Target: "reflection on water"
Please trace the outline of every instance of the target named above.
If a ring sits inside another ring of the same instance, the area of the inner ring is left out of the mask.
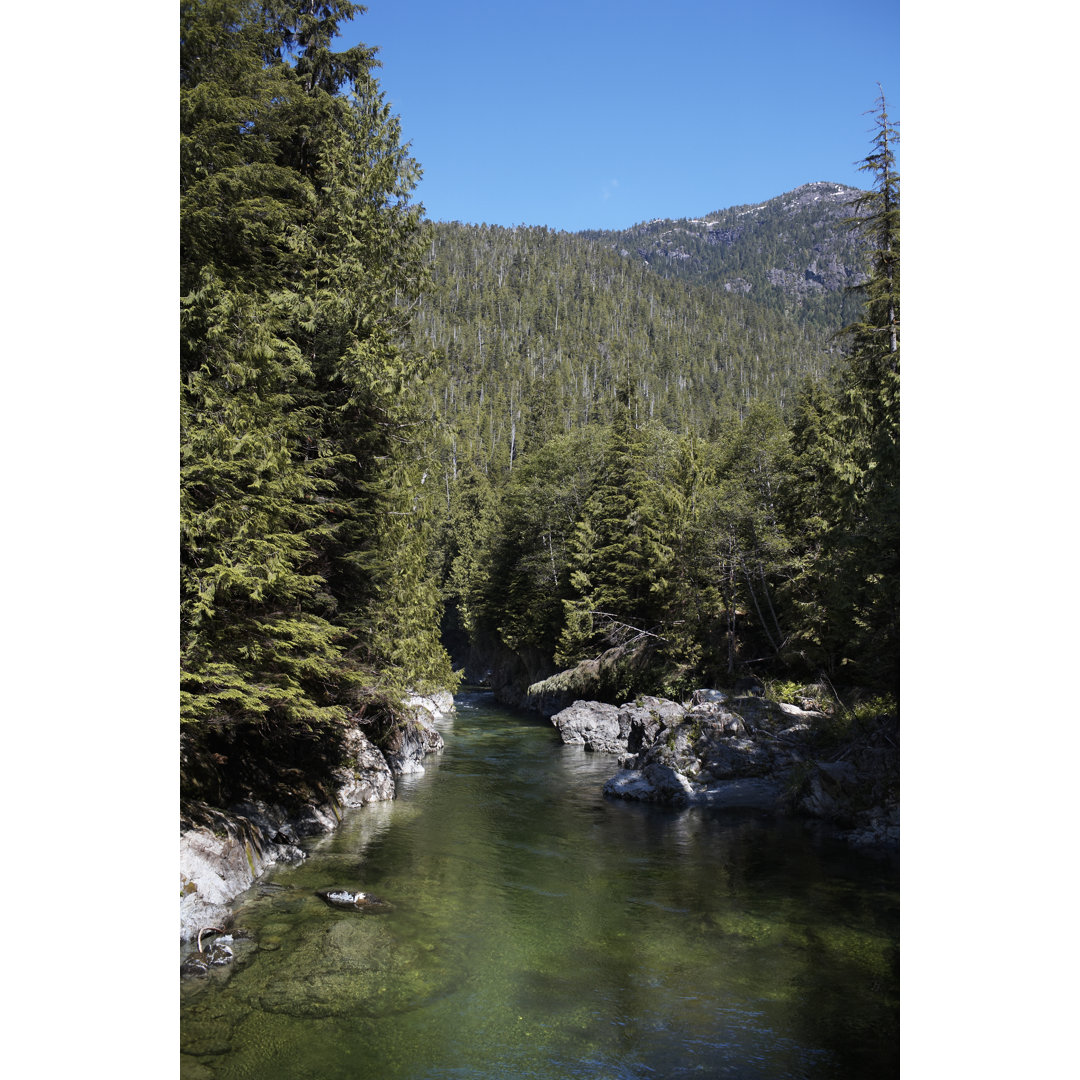
[[[449,1077],[482,1078],[883,1078],[898,1074],[898,904],[896,860],[858,856],[801,824],[751,812],[665,811],[603,799],[601,785],[616,767],[614,758],[562,746],[550,723],[498,709],[485,694],[461,695],[446,751],[399,788],[399,800],[353,812],[340,830],[315,842],[303,866],[278,868],[248,895],[236,918],[250,935],[231,972],[182,983],[182,1077],[385,1080]],[[331,910],[313,892],[333,886],[368,890],[395,905],[388,915],[363,915]]]

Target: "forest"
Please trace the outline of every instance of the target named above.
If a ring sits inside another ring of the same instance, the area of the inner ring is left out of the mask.
[[[860,191],[819,182],[756,207],[716,211],[692,222],[652,221],[615,234],[428,221],[414,194],[422,173],[375,78],[375,50],[361,45],[335,52],[339,26],[361,10],[348,0],[183,0],[181,7],[181,469],[181,795],[185,803],[223,806],[253,790],[288,802],[318,791],[348,717],[367,717],[378,742],[405,718],[400,701],[409,689],[455,688],[463,677],[491,680],[512,701],[538,680],[604,658],[598,695],[616,703],[649,692],[677,698],[748,675],[786,682],[825,682],[846,701],[863,695],[899,708],[899,134],[880,95]]]

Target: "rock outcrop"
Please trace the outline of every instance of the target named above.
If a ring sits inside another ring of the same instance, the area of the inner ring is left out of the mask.
[[[444,749],[444,741],[435,724],[446,724],[454,711],[453,697],[447,691],[429,695],[411,695],[405,703],[412,716],[392,739],[387,753],[375,746],[359,725],[346,732],[346,764],[334,774],[338,785],[333,802],[321,805],[310,804],[291,812],[282,807],[252,800],[229,807],[226,812],[207,810],[208,824],[180,830],[180,941],[196,939],[200,928],[227,923],[231,901],[251,886],[266,869],[278,863],[297,863],[306,858],[298,843],[304,838],[332,831],[340,822],[342,808],[353,808],[395,798],[395,776],[423,772],[422,757]]]
[[[228,815],[222,815],[217,830],[206,827],[183,830],[180,837],[180,941],[195,939],[203,927],[224,924],[228,918],[228,906],[233,899],[248,888],[265,870],[279,862],[295,863],[304,860],[303,852],[286,837],[298,838],[295,823],[288,820],[280,808],[247,805],[254,813],[253,817],[246,816],[242,807],[231,809]]]
[[[444,748],[445,744],[442,736],[424,709],[417,708],[410,720],[393,731],[384,745],[383,754],[387,763],[395,776],[424,773],[423,759],[430,753],[440,753]]]
[[[620,723],[619,710],[616,706],[596,701],[578,701],[557,713],[550,719],[558,729],[563,742],[569,745],[584,745],[586,749],[609,753],[617,753],[626,749],[628,726]]]
[[[686,704],[648,696],[618,707],[598,701],[577,701],[551,717],[564,742],[617,756],[620,768],[603,786],[608,797],[679,807],[695,806],[790,810],[831,821],[848,830],[848,839],[859,845],[896,846],[899,840],[898,794],[894,788],[899,759],[886,747],[866,747],[847,755],[849,760],[815,760],[822,727],[828,720],[823,712],[765,698],[760,682],[747,680],[731,691],[699,689]]]
[[[343,806],[351,808],[365,805],[371,802],[384,801],[394,798],[395,789],[393,772],[384,755],[359,728],[354,727],[346,734],[346,745],[348,765],[335,775],[339,782],[338,799]]]
[[[551,721],[558,729],[564,743],[582,745],[588,750],[602,753],[621,754],[630,751],[635,752],[643,746],[653,742],[660,730],[680,721],[686,711],[686,707],[667,700],[646,696],[632,703],[616,706],[598,701],[577,701],[552,716]]]

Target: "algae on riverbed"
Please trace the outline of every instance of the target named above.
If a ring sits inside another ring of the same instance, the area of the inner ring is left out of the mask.
[[[464,700],[445,754],[392,805],[353,812],[338,832],[313,842],[308,862],[274,869],[270,883],[290,887],[253,889],[235,915],[252,939],[252,953],[223,983],[183,986],[183,1078],[212,1075],[217,1080],[417,1080],[438,1076],[559,1078],[727,1075],[756,1080],[893,1076],[897,1062],[896,861],[863,857],[800,823],[747,812],[672,811],[605,801],[599,790],[615,762],[559,743],[550,726]],[[371,891],[395,905],[387,915],[329,909],[314,893],[332,887]]]

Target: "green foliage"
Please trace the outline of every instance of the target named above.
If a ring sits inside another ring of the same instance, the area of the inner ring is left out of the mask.
[[[899,711],[899,700],[891,694],[875,694],[850,705],[842,705],[829,714],[825,722],[816,726],[814,730],[815,750],[818,754],[832,755],[849,748],[876,743],[890,743],[890,733],[894,734],[898,725]]]
[[[437,636],[441,600],[429,560],[432,509],[419,440],[418,400],[426,362],[406,347],[408,320],[402,302],[417,295],[424,281],[419,208],[408,201],[419,174],[372,74],[373,51],[365,46],[333,52],[338,24],[363,10],[351,2],[184,0],[181,7],[181,702],[192,758],[228,757],[235,776],[243,772],[235,753],[207,749],[238,725],[253,725],[260,735],[244,751],[298,755],[296,738],[331,738],[343,720],[377,701],[382,710],[408,685],[447,683],[452,673]]]
[[[461,609],[474,643],[485,638],[531,659],[532,670],[595,662],[609,650],[648,641],[649,658],[611,688],[681,696],[698,685],[722,684],[752,663],[791,678],[843,677],[845,682],[889,687],[898,654],[898,182],[890,159],[895,137],[881,102],[878,137],[865,165],[876,182],[841,221],[849,193],[830,190],[823,210],[820,184],[707,223],[654,223],[636,228],[635,239],[668,253],[659,268],[628,257],[611,234],[562,235],[545,230],[433,225],[428,234],[434,288],[414,318],[414,331],[446,356],[428,388],[434,418],[431,453],[439,458],[452,514],[458,484],[475,486],[482,475],[490,493],[460,541],[447,542],[444,595]],[[819,246],[843,281],[857,276],[856,263],[868,259],[866,281],[831,312],[858,315],[839,347],[815,338],[825,312],[807,288],[796,303],[759,301],[715,284],[740,269],[768,281],[782,251],[796,261]]]
[[[633,387],[632,424],[638,428],[648,420],[679,434],[710,435],[727,414],[743,414],[752,398],[765,397],[781,407],[806,375],[826,372],[840,351],[827,339],[839,323],[808,321],[802,312],[764,305],[755,298],[698,281],[691,284],[666,278],[653,267],[585,234],[556,233],[544,228],[504,228],[438,223],[426,226],[432,286],[414,312],[414,335],[445,359],[427,385],[431,412],[446,424],[433,434],[432,444],[452,482],[466,463],[476,466],[498,486],[522,459],[558,435],[614,422],[620,395]]]
[[[806,525],[790,598],[800,613],[798,635],[807,657],[845,680],[897,690],[899,677],[899,383],[900,379],[899,234],[899,176],[895,173],[893,150],[898,137],[888,118],[883,95],[877,108],[875,145],[861,166],[875,178],[873,190],[856,200],[854,224],[865,234],[872,247],[870,274],[862,290],[867,295],[862,319],[846,329],[850,349],[831,392],[811,386],[802,394],[793,428],[798,483],[786,508],[790,520],[801,519]]]
[[[765,697],[770,700],[789,703],[795,703],[799,700],[808,696],[807,688],[804,684],[788,679],[766,679],[765,684]]]

